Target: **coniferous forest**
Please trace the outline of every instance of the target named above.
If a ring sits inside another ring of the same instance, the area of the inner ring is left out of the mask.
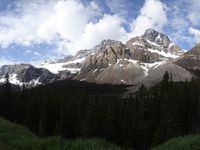
[[[161,82],[155,86],[148,89],[142,84],[136,93],[128,94],[125,98],[122,94],[126,92],[127,85],[99,85],[92,83],[82,82],[70,80],[60,81],[47,85],[43,85],[29,89],[24,88],[20,90],[10,84],[8,78],[6,83],[0,87],[0,115],[6,119],[25,126],[42,138],[54,135],[59,135],[67,139],[72,139],[81,138],[86,139],[95,137],[100,138],[124,148],[128,148],[136,150],[145,150],[158,145],[171,138],[191,134],[198,134],[200,130],[200,79],[193,79],[192,81],[174,82],[170,75],[166,72]]]

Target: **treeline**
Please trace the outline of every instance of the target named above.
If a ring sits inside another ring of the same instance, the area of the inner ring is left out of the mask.
[[[26,126],[39,135],[43,137],[51,135],[60,135],[66,138],[87,138],[96,137],[105,139],[121,146],[138,150],[145,150],[164,142],[165,141],[170,138],[191,133],[199,133],[200,129],[200,80],[196,79],[196,80],[181,82],[172,82],[172,77],[166,72],[161,83],[149,90],[142,84],[138,91],[130,95],[126,98],[121,98],[120,94],[126,91],[126,86],[100,85],[75,81],[62,81],[51,84],[30,89],[25,89],[20,92],[11,92],[11,87],[9,82],[4,85],[1,93],[0,94],[0,113],[3,117]]]

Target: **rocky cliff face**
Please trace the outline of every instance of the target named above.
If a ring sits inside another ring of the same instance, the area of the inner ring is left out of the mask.
[[[31,65],[27,64],[17,64],[15,65],[6,65],[1,67],[0,70],[0,79],[2,82],[6,79],[5,78],[7,74],[9,77],[9,79],[12,84],[21,85],[26,84],[24,85],[34,86],[42,84],[50,83],[56,80],[57,78],[57,76],[51,73],[46,69],[41,68],[37,68]]]
[[[76,78],[76,79],[81,80],[90,81],[100,83],[125,84],[132,84],[137,81],[140,80],[149,75],[149,71],[163,63],[172,59],[179,57],[183,52],[179,46],[172,42],[170,40],[167,36],[156,31],[148,29],[141,37],[136,37],[131,39],[125,44],[121,43],[123,42],[108,40],[104,40],[101,44],[97,46],[99,49],[94,51],[91,55],[88,56],[82,65],[80,72]]]
[[[197,44],[197,45],[187,52],[174,63],[189,71],[192,72],[197,75],[200,76],[200,44]]]
[[[179,46],[172,42],[170,40],[167,36],[154,30],[149,29],[140,37],[135,37],[126,42],[126,46],[131,52],[132,59],[138,60],[141,62],[149,63],[176,58],[183,54],[183,52],[181,48]]]

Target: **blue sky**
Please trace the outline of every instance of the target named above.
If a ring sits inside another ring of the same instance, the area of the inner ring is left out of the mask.
[[[40,62],[49,59],[63,56],[71,54],[75,54],[78,50],[83,49],[91,48],[105,39],[121,40],[121,41],[125,42],[132,37],[142,35],[146,29],[151,28],[167,34],[170,38],[184,49],[188,50],[198,42],[200,42],[200,0],[115,0],[0,0],[0,64],[25,62],[29,63],[36,62]]]

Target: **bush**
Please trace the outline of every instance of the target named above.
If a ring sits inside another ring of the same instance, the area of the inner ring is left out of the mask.
[[[174,138],[165,143],[164,144],[152,149],[153,150],[200,150],[200,136],[198,135],[189,135],[189,136]]]
[[[70,140],[65,140],[60,137],[53,137],[45,138],[43,139],[38,137],[27,129],[21,126],[13,124],[1,118],[0,119],[0,150],[70,150],[68,149],[77,150],[120,150],[120,148],[119,148],[104,141],[104,140],[94,139],[82,140],[84,139]]]

